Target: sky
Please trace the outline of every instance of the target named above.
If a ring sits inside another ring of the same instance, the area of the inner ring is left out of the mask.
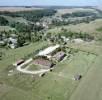
[[[39,5],[44,5],[42,6],[47,5],[56,5],[54,6],[58,5],[62,6],[60,5],[65,6],[98,6],[96,5],[100,6],[99,5],[101,6],[102,4],[102,0],[0,0],[0,6],[24,6],[22,5],[26,6]]]

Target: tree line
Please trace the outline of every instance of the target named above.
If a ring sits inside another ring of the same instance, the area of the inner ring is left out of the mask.
[[[33,21],[40,21],[38,20],[45,16],[51,16],[55,14],[56,12],[56,10],[50,9],[43,9],[41,10],[36,10],[26,11],[12,12],[4,11],[0,12],[0,15],[2,15],[14,17],[22,17],[26,19],[26,20]]]
[[[78,12],[66,13],[68,14],[63,14],[62,17],[63,18],[75,17],[79,17],[92,16],[96,16],[98,15],[94,12],[88,11],[82,11],[84,12],[80,11],[76,11]]]
[[[63,41],[62,36],[65,36],[63,37],[67,38],[71,40],[79,38],[85,41],[95,40],[93,39],[95,38],[87,33],[79,32],[75,32],[69,31],[63,28],[60,30],[62,31],[56,34],[55,32],[55,34],[49,33],[46,34],[45,40],[49,40],[54,43],[62,43],[66,41]]]
[[[95,20],[97,18],[94,16],[90,16],[92,17],[85,17],[81,19],[73,19],[75,20],[66,19],[68,20],[62,19],[62,21],[61,21],[57,19],[52,20],[52,25],[60,26],[65,25],[73,24],[74,25],[82,23],[88,23]]]

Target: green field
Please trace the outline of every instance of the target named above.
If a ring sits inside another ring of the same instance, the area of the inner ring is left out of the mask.
[[[102,48],[99,43],[95,42],[96,43],[90,43],[76,44],[72,43],[65,46],[67,46],[78,50],[78,52],[74,53],[70,57],[63,61],[58,63],[55,67],[53,71],[51,72],[46,73],[44,77],[38,77],[38,75],[27,75],[19,72],[15,70],[14,71],[11,75],[12,76],[8,76],[10,70],[7,66],[12,63],[28,54],[32,53],[34,51],[47,45],[47,43],[41,41],[36,43],[16,49],[12,50],[5,50],[6,53],[2,60],[0,62],[0,92],[1,90],[0,96],[0,100],[47,100],[96,100],[97,97],[99,99],[97,100],[101,100],[101,90],[99,90],[101,87],[101,79],[100,81],[101,75],[101,57],[102,59],[101,54]],[[80,81],[76,81],[72,80],[73,76],[77,74],[81,74],[82,75],[82,79]],[[31,66],[30,70],[31,69],[33,68],[35,71],[36,66]],[[98,92],[98,96],[93,94],[97,94]],[[95,88],[96,91],[94,91],[94,86]],[[89,94],[90,92],[90,96]]]
[[[87,24],[88,23],[81,23],[76,25],[72,25],[64,26],[56,27],[47,31],[48,32],[54,33],[55,34],[61,31],[62,28],[64,28],[68,30],[68,31],[77,32],[84,32],[89,33],[95,36],[95,37],[99,37],[102,36],[101,31],[100,33],[97,29],[101,27],[102,27],[102,19],[98,19],[96,20],[91,22]]]
[[[13,17],[0,15],[3,17],[9,21],[9,22],[13,22],[18,23],[16,22],[28,24],[28,21],[25,19],[21,17]]]
[[[3,89],[2,93],[0,97],[1,100],[24,100],[22,99],[29,100],[69,100],[71,96],[74,92],[75,90],[78,86],[84,79],[88,70],[94,67],[92,65],[96,58],[96,55],[85,53],[87,52],[80,51],[76,53],[75,53],[69,58],[61,62],[56,65],[54,70],[51,72],[47,73],[44,77],[40,78],[37,77],[39,76],[33,76],[17,73],[13,74],[12,76],[8,76],[8,72],[5,70],[4,69],[1,73],[0,80],[2,88],[0,88],[1,89]],[[80,74],[84,77],[81,79],[83,80],[77,81],[72,80],[72,79],[75,74]],[[36,46],[38,46],[37,43]],[[5,95],[4,97],[2,96]]]
[[[86,76],[77,88],[73,95],[72,95],[70,100],[102,100],[102,88],[101,90],[102,86],[102,80],[101,75],[102,77],[101,73],[102,75],[102,68],[101,70],[102,64],[102,60],[101,62],[102,56],[101,56],[97,58],[95,62],[92,66],[93,66],[88,72]]]

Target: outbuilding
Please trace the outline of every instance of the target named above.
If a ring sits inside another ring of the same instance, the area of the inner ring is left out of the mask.
[[[66,56],[65,52],[61,51],[60,51],[56,53],[53,57],[54,60],[59,61],[64,60],[62,59]]]
[[[24,60],[22,59],[13,64],[15,66],[22,65],[20,64],[24,63]]]
[[[82,75],[76,74],[78,75],[74,75],[73,79],[76,80],[80,80],[82,77]]]

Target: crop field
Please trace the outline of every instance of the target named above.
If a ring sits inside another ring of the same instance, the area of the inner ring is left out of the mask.
[[[88,8],[84,9],[86,8],[73,8],[69,9],[57,9],[57,11],[56,15],[58,16],[59,15],[60,16],[67,13],[71,13],[79,11],[87,11],[96,12],[96,10],[95,9],[91,9],[90,7],[90,9]]]

